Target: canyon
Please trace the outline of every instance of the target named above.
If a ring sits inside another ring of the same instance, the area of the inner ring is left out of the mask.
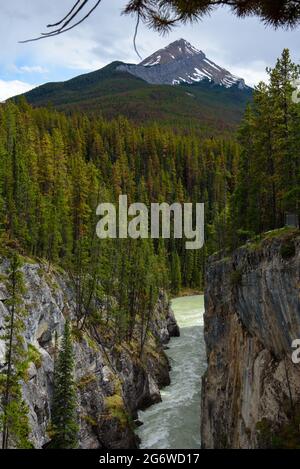
[[[296,446],[293,424],[297,425],[300,413],[300,365],[292,362],[293,342],[300,338],[300,239],[299,230],[284,230],[267,233],[263,238],[248,243],[231,254],[219,253],[209,258],[206,277],[204,328],[208,367],[206,371],[204,342],[200,333],[197,345],[193,342],[189,364],[199,353],[199,381],[202,373],[201,414],[201,446],[205,449],[235,448],[246,449]],[[170,384],[170,362],[164,349],[171,338],[180,334],[170,303],[165,293],[161,292],[151,320],[149,338],[142,358],[137,352],[137,338],[130,344],[111,346],[100,329],[81,329],[79,323],[74,328],[75,371],[78,399],[78,419],[80,423],[79,447],[86,449],[114,449],[137,448],[141,442],[136,433],[136,424],[140,425],[138,411],[160,403],[163,395],[165,402],[140,415],[145,424],[137,432],[145,443],[152,440],[151,425],[162,432],[165,427],[160,428],[159,420],[160,408],[169,408],[168,392],[175,393],[181,403],[180,378],[185,372],[180,359],[184,351],[180,342],[171,346],[175,353],[174,383],[161,394],[160,390]],[[66,317],[75,323],[74,290],[67,274],[44,263],[26,259],[22,268],[26,286],[24,300],[27,312],[25,337],[31,358],[28,363],[27,378],[22,384],[23,396],[29,410],[30,438],[34,448],[47,448],[50,442],[49,430],[54,373],[54,343],[56,334],[62,336]],[[4,279],[9,266],[7,260],[2,258],[0,266],[0,326],[1,330],[6,312],[5,300],[7,293]],[[190,316],[199,321],[195,305],[190,312],[183,309],[180,316],[185,334],[190,330],[184,328]],[[0,340],[0,367],[4,366],[4,346]],[[180,427],[177,432],[168,433],[168,438],[180,438]],[[197,438],[195,427],[190,438]],[[188,367],[185,382],[189,379]]]

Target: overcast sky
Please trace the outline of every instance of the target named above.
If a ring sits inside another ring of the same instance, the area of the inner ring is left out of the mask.
[[[138,63],[139,60],[134,51],[132,43],[135,23],[131,18],[120,14],[126,0],[104,0],[92,17],[76,29],[61,36],[27,44],[19,44],[18,41],[38,35],[46,29],[44,25],[62,18],[73,4],[75,0],[10,0],[1,2],[0,9],[1,20],[0,35],[1,50],[0,57],[0,101],[45,82],[65,80],[80,74],[95,70],[115,60]],[[203,51],[213,61],[246,80],[248,84],[253,85],[266,78],[265,67],[272,66],[285,47],[290,49],[295,62],[300,63],[300,28],[292,31],[276,30],[266,27],[255,18],[241,20],[236,18],[223,7],[197,24],[178,27],[168,35],[163,37],[143,26],[140,27],[137,43],[141,56],[146,57],[158,49],[179,38],[184,38]]]

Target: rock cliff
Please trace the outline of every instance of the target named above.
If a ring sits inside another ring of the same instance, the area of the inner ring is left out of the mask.
[[[207,286],[205,297],[206,308],[205,319],[205,336],[208,359],[208,369],[202,383],[202,444],[204,448],[247,448],[294,447],[297,443],[296,433],[299,432],[300,374],[300,366],[292,362],[292,342],[300,337],[300,231],[283,230],[276,233],[268,233],[264,240],[250,243],[234,252],[230,258],[212,257],[208,265],[206,282]]]
[[[137,417],[137,410],[148,406],[160,400],[159,388],[169,384],[169,364],[162,345],[167,343],[171,335],[178,335],[179,331],[168,301],[162,292],[152,317],[150,337],[145,347],[145,351],[142,360],[137,352],[137,343],[115,347],[107,347],[103,345],[105,341],[97,329],[81,331],[77,329],[74,342],[76,368],[75,373],[78,392],[78,417],[80,424],[80,448],[135,448],[138,444],[134,431],[134,421]],[[49,440],[48,432],[51,412],[51,401],[53,390],[53,360],[55,335],[62,336],[66,316],[73,319],[75,314],[74,292],[65,273],[52,270],[46,265],[26,262],[22,268],[27,291],[24,300],[28,314],[25,333],[26,343],[31,352],[32,359],[28,366],[28,377],[23,384],[23,395],[28,406],[31,432],[31,440],[35,448],[47,447]],[[0,262],[0,332],[3,326],[3,319],[6,313],[5,300],[7,296],[5,285],[5,277],[8,265],[3,258]],[[4,362],[4,344],[0,340],[0,370]]]

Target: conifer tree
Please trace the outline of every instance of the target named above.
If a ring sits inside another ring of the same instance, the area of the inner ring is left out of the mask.
[[[177,252],[173,252],[172,254],[171,267],[171,280],[172,290],[174,294],[178,294],[180,290],[182,285],[181,283],[182,281],[181,274],[181,265],[179,256]]]
[[[300,187],[300,146],[299,142],[300,112],[299,104],[293,102],[292,96],[294,88],[293,81],[299,79],[300,73],[300,67],[292,63],[289,52],[286,48],[273,69],[268,70],[270,78],[269,84],[260,83],[255,90],[253,103],[247,111],[240,132],[240,141],[242,148],[237,186],[231,204],[231,221],[234,225],[233,234],[237,231],[240,243],[255,234],[283,227],[285,222],[285,214],[288,210],[299,215]]]
[[[23,333],[25,328],[24,321],[26,314],[23,304],[22,297],[25,291],[20,259],[16,253],[12,253],[11,255],[7,286],[8,298],[6,304],[8,312],[4,319],[4,333],[1,337],[5,344],[5,365],[0,375],[1,412],[0,419],[0,426],[2,434],[2,449],[14,448],[23,449],[29,448],[32,446],[29,440],[29,426],[27,414],[28,410],[22,396],[21,382],[25,379],[27,362],[26,361],[27,355],[24,342]]]
[[[51,448],[62,449],[69,449],[76,448],[78,444],[78,429],[76,408],[77,408],[76,394],[74,376],[74,356],[70,322],[67,320],[65,324],[64,332],[61,345],[55,365],[54,388],[52,412],[51,419],[53,436],[52,441]]]
[[[167,32],[173,27],[178,24],[185,24],[189,21],[197,21],[217,8],[222,6],[230,8],[233,14],[242,17],[255,15],[262,21],[275,27],[283,26],[286,27],[294,27],[298,25],[300,20],[299,2],[296,0],[189,0],[124,0],[124,13],[130,15],[135,14],[138,19],[137,26],[141,20],[149,27],[161,32]],[[101,6],[101,0],[94,2],[86,0],[82,4],[78,1],[74,1],[73,6],[63,18],[53,24],[47,26],[53,28],[37,37],[23,41],[28,42],[49,38],[62,34],[76,27],[91,16],[97,8]]]
[[[58,264],[69,272],[75,288],[78,324],[82,329],[89,319],[97,315],[97,297],[110,304],[109,298],[125,296],[116,303],[117,308],[109,307],[106,317],[115,322],[117,336],[132,335],[142,282],[129,285],[138,274],[134,272],[135,256],[130,256],[125,243],[100,242],[96,236],[96,207],[101,202],[116,202],[119,194],[127,193],[129,202],[205,202],[208,231],[207,256],[217,250],[223,242],[223,236],[215,237],[218,213],[225,225],[229,201],[237,182],[250,182],[250,177],[237,177],[239,145],[229,137],[205,139],[192,129],[172,129],[155,124],[145,127],[135,125],[122,117],[109,122],[95,116],[91,119],[79,114],[67,116],[50,109],[33,109],[24,103],[10,102],[0,107],[0,230],[10,242],[16,242],[26,254],[47,259],[49,263]],[[160,256],[161,244],[154,242],[154,247],[159,258],[169,260],[167,271],[171,272],[172,252],[177,251],[181,268],[183,286],[199,285],[199,280],[204,277],[204,257],[199,261],[200,273],[193,253],[186,254],[183,241],[171,242],[166,239]],[[257,226],[257,192],[251,182],[249,189],[253,213],[246,214],[242,209],[231,219],[237,230],[241,228],[241,218],[245,220],[253,219],[253,225]],[[290,132],[295,151],[291,152],[296,160],[298,140],[295,136],[300,127],[295,119],[290,119]],[[297,192],[290,187],[282,199],[286,208],[293,206]],[[251,160],[251,180],[257,180],[258,165],[254,164],[255,147],[248,150]],[[142,271],[148,261],[143,251],[139,267]],[[170,284],[171,276],[166,272],[169,278],[164,280],[165,285]],[[295,177],[296,164],[290,167]],[[160,261],[159,272],[165,268]],[[130,322],[131,332],[125,330]],[[132,319],[128,324],[128,310]],[[281,187],[281,182],[276,181],[276,187]],[[269,183],[270,178],[265,178],[264,183]],[[141,276],[142,281],[148,281],[145,276]]]

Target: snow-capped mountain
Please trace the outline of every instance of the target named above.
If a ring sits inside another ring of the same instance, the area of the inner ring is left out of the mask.
[[[168,122],[183,127],[189,123],[199,128],[222,131],[235,128],[240,122],[247,104],[252,100],[253,92],[252,88],[246,86],[244,80],[237,78],[207,58],[204,53],[196,49],[186,41],[179,40],[160,50],[137,65],[132,65],[117,61],[111,63],[101,69],[58,83],[47,83],[25,94],[27,101],[34,106],[46,106],[51,102],[55,108],[69,113],[72,109],[106,117],[110,119],[122,115],[136,122]]]
[[[140,63],[140,65],[147,66],[162,65],[167,64],[175,60],[182,60],[196,56],[201,56],[201,58],[205,58],[205,54],[194,47],[189,43],[183,39],[181,39],[172,43],[165,48],[161,49],[150,56]]]
[[[231,74],[230,72],[211,61],[206,56],[202,51],[197,49],[184,39],[180,39],[161,49],[144,60],[138,65],[120,65],[119,70],[128,72],[135,76],[140,78],[151,84],[159,84],[178,85],[182,83],[189,84],[200,82],[204,80],[208,80],[212,83],[229,88],[233,86],[237,86],[241,89],[247,88],[244,80]]]

